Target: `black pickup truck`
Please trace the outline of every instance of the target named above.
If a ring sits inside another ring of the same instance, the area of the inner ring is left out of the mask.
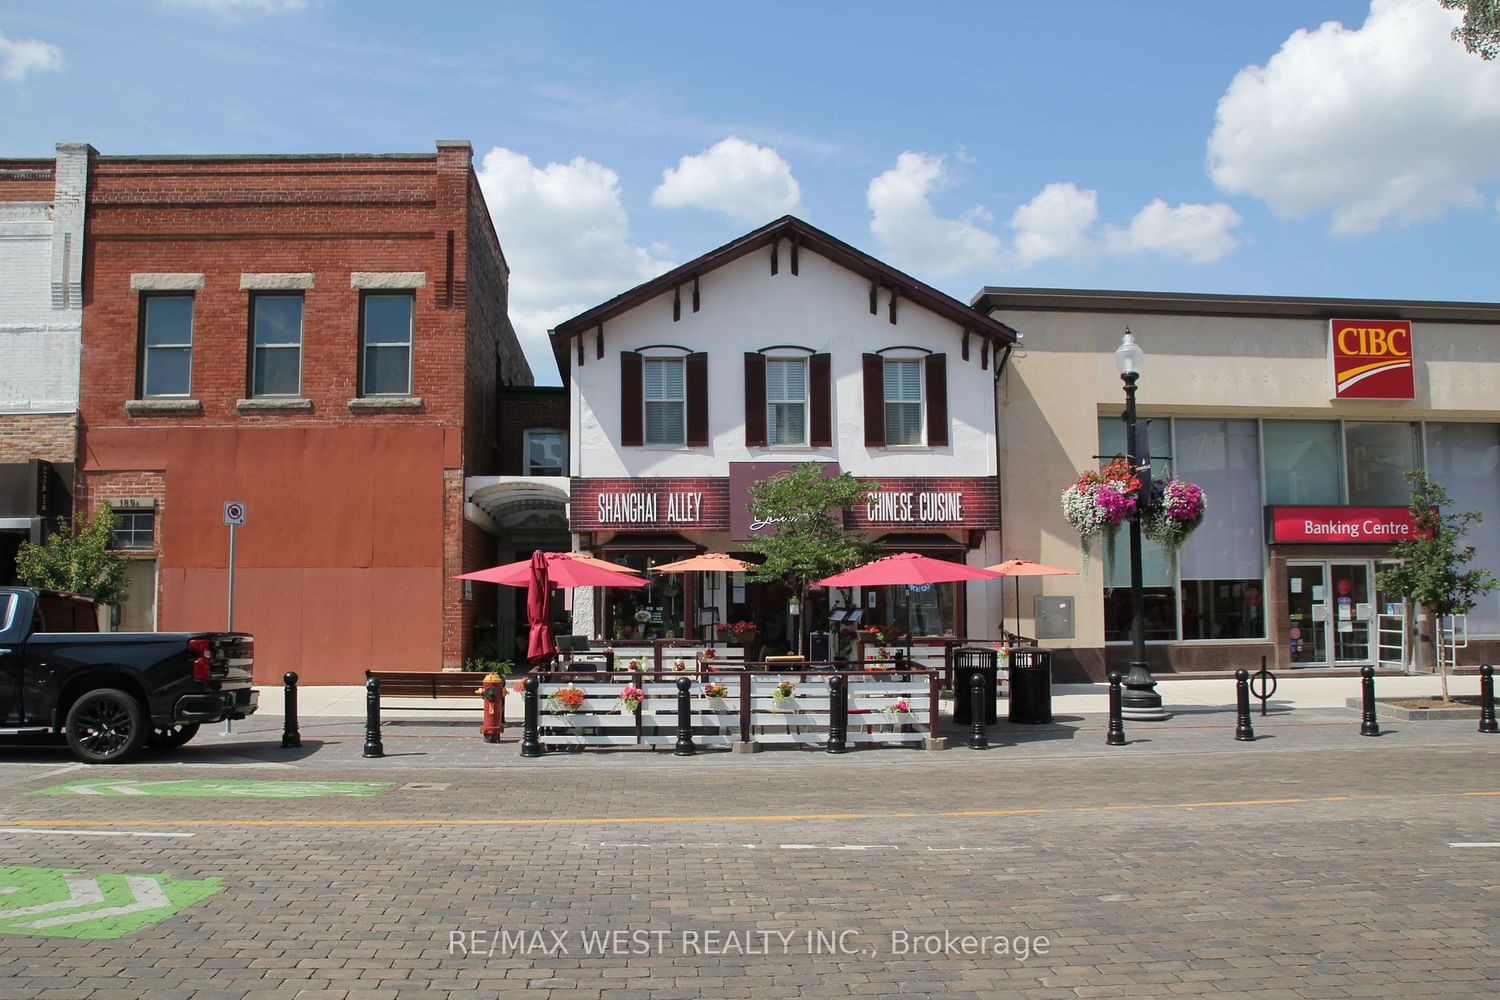
[[[95,604],[89,598],[21,587],[0,587],[0,734],[63,733],[74,755],[88,763],[113,763],[129,759],[146,745],[179,747],[194,736],[202,723],[244,718],[257,710],[259,692],[250,687],[254,640],[249,634],[202,632],[158,633],[98,633]]]

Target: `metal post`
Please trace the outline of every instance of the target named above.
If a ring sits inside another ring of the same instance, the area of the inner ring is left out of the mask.
[[[1132,656],[1122,701],[1122,717],[1127,712],[1132,720],[1157,721],[1167,718],[1150,669],[1145,650],[1143,597],[1142,538],[1138,504],[1137,512],[1128,519]],[[1132,470],[1151,465],[1150,454],[1141,455],[1137,435],[1136,392],[1139,372],[1129,371],[1120,375],[1125,387],[1126,405],[1125,415],[1127,457]]]
[[[989,748],[986,729],[987,713],[985,704],[988,686],[982,670],[975,670],[970,676],[970,689],[969,693],[971,717],[971,733],[968,745],[971,750],[982,750]]]
[[[284,676],[284,723],[281,744],[282,748],[301,748],[298,714],[298,697],[297,693],[298,675],[294,672],[287,672]]]
[[[1370,666],[1361,667],[1362,687],[1362,714],[1360,736],[1377,737],[1381,735],[1376,715],[1374,669]]]
[[[751,675],[747,664],[745,671],[740,672],[737,679],[739,684],[739,716],[740,742],[747,745],[752,741],[751,684]]]
[[[836,675],[829,678],[828,684],[830,696],[830,725],[826,751],[830,754],[842,754],[846,752],[847,728],[847,710],[848,704],[847,681],[841,676]]]
[[[379,678],[371,677],[366,682],[367,697],[366,702],[367,711],[365,741],[362,756],[366,758],[378,758],[384,756],[380,732],[380,699],[379,695],[380,683]]]
[[[691,681],[688,677],[679,677],[676,682],[678,694],[677,701],[678,727],[676,744],[673,753],[678,756],[689,756],[697,753],[692,734]]]
[[[1249,674],[1246,670],[1240,669],[1235,672],[1237,701],[1237,721],[1235,733],[1235,741],[1255,741],[1255,736],[1251,722],[1250,707]]]
[[[1494,684],[1494,671],[1492,665],[1486,664],[1480,667],[1481,714],[1478,731],[1482,733],[1491,734],[1500,733],[1500,725],[1497,721]]]
[[[539,682],[537,677],[528,675],[523,685],[524,717],[521,757],[538,757],[545,754],[539,739]]]
[[[228,588],[227,624],[226,631],[233,632],[234,628],[234,595],[235,573],[235,524],[228,524],[229,530]]]
[[[1122,680],[1120,672],[1110,672],[1108,676],[1109,686],[1109,716],[1106,741],[1107,745],[1116,746],[1121,746],[1126,744],[1122,720],[1122,697],[1121,684]]]

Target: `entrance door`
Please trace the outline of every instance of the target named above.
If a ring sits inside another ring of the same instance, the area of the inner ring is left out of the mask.
[[[1328,666],[1328,613],[1326,563],[1292,563],[1288,562],[1287,569],[1288,640],[1290,645],[1290,661],[1293,666]]]
[[[1371,567],[1368,562],[1334,563],[1330,567],[1333,586],[1332,605],[1330,609],[1330,624],[1333,634],[1334,665],[1368,664],[1373,662],[1373,629],[1375,624],[1373,611]]]

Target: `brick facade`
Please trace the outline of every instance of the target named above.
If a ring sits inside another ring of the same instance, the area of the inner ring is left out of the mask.
[[[494,471],[498,458],[493,401],[496,384],[528,384],[531,378],[505,312],[507,270],[474,174],[469,144],[442,142],[434,154],[351,156],[96,157],[89,185],[82,388],[81,492],[95,502],[143,474],[159,475],[160,628],[183,628],[220,616],[228,569],[222,502],[232,499],[248,503],[247,524],[237,533],[236,626],[257,634],[257,676],[264,682],[295,668],[310,683],[356,683],[367,666],[431,669],[462,664],[471,632],[456,576],[465,566],[464,476]],[[363,398],[360,392],[362,299],[366,289],[413,291],[410,395],[397,398]],[[141,400],[142,301],[163,288],[192,295],[191,375],[187,399]],[[292,399],[252,399],[252,304],[257,289],[302,297],[301,392]]]
[[[61,464],[72,464],[76,452],[77,418],[73,413],[58,414],[0,414],[0,464],[19,463],[33,458]]]
[[[544,428],[557,429],[566,434],[568,429],[568,413],[567,390],[563,387],[547,387],[528,386],[503,388],[498,391],[498,405],[501,412],[499,436],[499,475],[526,475],[524,447],[526,430]]]

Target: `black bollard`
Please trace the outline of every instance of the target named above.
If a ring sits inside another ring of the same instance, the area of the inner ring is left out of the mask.
[[[673,753],[678,756],[690,756],[696,753],[692,732],[691,681],[688,677],[679,677],[676,683],[678,694],[678,728],[676,744]]]
[[[284,723],[281,744],[282,748],[297,748],[301,747],[298,713],[297,691],[298,675],[294,672],[287,672],[284,676]]]
[[[1493,734],[1500,733],[1500,725],[1497,721],[1494,686],[1493,667],[1488,664],[1480,666],[1480,681],[1481,713],[1478,730],[1480,733]]]
[[[370,677],[366,682],[367,702],[367,714],[365,740],[362,756],[366,758],[378,758],[384,756],[380,730],[380,700],[379,696],[380,682],[378,678]]]
[[[983,671],[975,670],[971,675],[969,696],[972,727],[968,747],[974,750],[984,750],[989,748],[986,727],[988,711],[985,702],[988,691],[988,683]]]
[[[524,682],[523,687],[524,714],[523,735],[521,743],[521,757],[538,757],[545,754],[539,739],[539,680],[534,676],[528,676]]]
[[[848,703],[847,682],[845,678],[836,675],[829,678],[830,714],[830,723],[826,751],[830,754],[842,754],[847,752],[847,719]]]
[[[1362,715],[1360,731],[1360,736],[1375,737],[1381,736],[1376,714],[1374,668],[1370,666],[1361,667],[1362,687]]]
[[[1237,721],[1234,740],[1241,741],[1255,741],[1255,736],[1251,721],[1250,706],[1249,673],[1245,670],[1241,669],[1235,672],[1237,701]]]
[[[1106,741],[1107,745],[1116,746],[1126,745],[1122,719],[1122,675],[1118,672],[1112,672],[1108,674],[1109,688],[1109,716]]]

